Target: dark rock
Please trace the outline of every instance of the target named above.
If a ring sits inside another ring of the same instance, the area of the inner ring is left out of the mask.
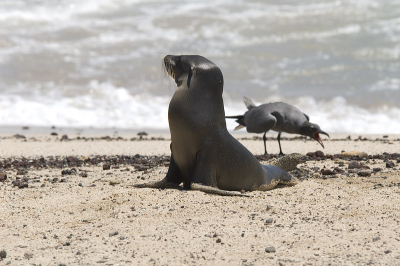
[[[87,173],[85,172],[81,173],[80,172],[79,176],[84,177],[88,177]]]
[[[53,136],[58,136],[58,133],[55,132],[51,132],[50,135]]]
[[[26,170],[18,170],[17,173],[17,175],[24,175],[28,173]]]
[[[321,169],[321,174],[324,175],[333,175],[336,173],[334,171],[327,169],[323,169],[322,171]]]
[[[219,237],[216,241],[216,243],[221,243],[222,241]]]
[[[62,136],[60,140],[60,141],[64,141],[68,140],[68,136],[66,135],[62,135]]]
[[[17,139],[25,139],[27,138],[23,135],[17,134],[16,133],[13,137]]]
[[[0,182],[4,182],[7,178],[7,174],[5,173],[0,173]]]
[[[389,250],[385,250],[384,253],[387,254],[391,253],[392,251],[388,249]]]
[[[3,259],[7,257],[7,252],[5,250],[1,250],[0,253],[0,258]]]
[[[268,224],[272,224],[273,222],[273,218],[269,218],[265,220],[265,223]]]
[[[379,241],[381,238],[378,236],[373,238],[373,242]]]
[[[311,157],[315,157],[316,156],[315,152],[309,152],[305,155]]]
[[[379,172],[383,170],[382,168],[373,168],[373,172]]]
[[[265,250],[267,253],[275,253],[276,251],[275,247],[271,246],[272,247],[266,247]]]
[[[346,172],[342,169],[338,167],[335,167],[334,170],[335,171],[338,173],[343,173]]]
[[[321,151],[319,150],[315,152],[315,156],[320,158],[325,156],[325,154]]]
[[[357,173],[359,175],[357,176],[367,177],[371,176],[371,172],[369,171],[361,171]]]
[[[104,164],[103,166],[103,170],[110,170],[111,165],[109,164]]]
[[[119,232],[118,231],[114,231],[109,233],[109,237],[111,237],[119,234]]]
[[[359,162],[353,161],[351,161],[348,166],[348,169],[361,169],[362,167],[362,166]]]
[[[386,164],[386,168],[393,168],[395,166],[394,162],[390,161],[389,160]]]
[[[77,170],[74,168],[70,169],[62,170],[61,174],[62,176],[67,175],[75,175],[77,174]]]

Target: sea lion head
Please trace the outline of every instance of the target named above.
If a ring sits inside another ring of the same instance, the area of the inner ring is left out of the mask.
[[[200,80],[207,80],[207,88],[211,88],[215,87],[220,89],[222,92],[223,84],[223,78],[221,70],[211,61],[201,56],[197,55],[182,55],[180,56],[168,55],[164,57],[164,70],[174,79],[176,83],[178,88],[182,87],[189,89],[191,88],[191,84]]]

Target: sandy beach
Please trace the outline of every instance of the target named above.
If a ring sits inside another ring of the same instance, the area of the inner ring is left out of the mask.
[[[35,133],[25,130],[17,135],[2,132],[0,139],[0,214],[0,265],[387,265],[400,265],[400,135],[334,135],[324,140],[325,150],[316,142],[286,135],[282,143],[282,150],[288,154],[296,152],[307,155],[307,161],[290,173],[299,179],[299,183],[291,187],[283,186],[267,191],[245,192],[252,197],[230,197],[207,194],[197,191],[145,189],[132,188],[132,185],[162,179],[167,172],[169,161],[169,134],[149,134],[140,140],[136,133],[90,134],[83,132]],[[239,134],[234,136],[266,165],[278,156],[263,157],[263,144],[259,135]],[[278,154],[279,148],[274,135],[270,135],[267,144],[269,153]],[[314,154],[318,149],[324,153]],[[346,155],[342,151],[355,153]]]

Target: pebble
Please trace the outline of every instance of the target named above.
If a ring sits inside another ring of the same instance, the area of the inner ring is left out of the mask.
[[[357,176],[367,177],[371,176],[371,172],[369,171],[361,171],[357,173],[359,175]]]
[[[386,168],[393,168],[395,166],[394,162],[390,161],[386,163]]]
[[[221,243],[222,241],[219,237],[216,241],[216,243]]]
[[[89,176],[87,174],[86,172],[82,172],[84,173],[80,173],[79,176],[84,177],[84,178]]]
[[[315,156],[318,157],[322,158],[323,157],[326,155],[321,151],[319,150],[315,152]]]
[[[382,168],[373,168],[374,173],[375,172],[379,172],[383,170]]]
[[[333,175],[336,173],[331,170],[327,169],[323,169],[322,171],[321,169],[321,174],[324,175]]]
[[[363,158],[368,158],[368,154],[365,152],[360,152],[358,155],[358,157]]]
[[[5,173],[0,173],[0,182],[4,182],[7,178],[7,174]]]
[[[109,233],[109,237],[111,237],[119,234],[119,232],[118,231],[114,231]]]
[[[273,218],[269,218],[265,220],[265,223],[268,224],[272,224],[273,222]]]
[[[385,250],[384,253],[387,254],[391,253],[393,251],[389,250]]]
[[[276,251],[275,247],[271,246],[272,247],[266,247],[265,250],[267,253],[275,253]]]
[[[0,253],[0,258],[3,259],[7,257],[7,252],[5,250],[1,250]]]
[[[70,169],[64,170],[61,172],[61,175],[75,175],[77,174],[77,170],[74,168]]]
[[[358,162],[355,161],[351,161],[348,166],[348,169],[358,169],[362,168],[362,165]]]
[[[110,180],[109,183],[109,185],[114,185],[112,186],[120,184],[122,182],[118,180]]]
[[[110,170],[110,166],[111,168],[110,164],[104,164],[103,166],[103,170]]]
[[[357,156],[361,153],[357,151],[350,151],[348,152],[342,152],[340,155],[340,157],[345,158],[354,157],[352,156]]]

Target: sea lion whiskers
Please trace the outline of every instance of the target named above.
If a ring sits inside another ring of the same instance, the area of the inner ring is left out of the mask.
[[[171,72],[171,68],[170,64],[167,64],[167,67],[165,61],[163,60],[165,59],[161,60],[161,70],[163,73],[164,78],[168,83],[168,87],[170,92],[171,90],[171,78],[170,80],[171,74],[170,74]],[[168,70],[167,68],[168,66]]]

